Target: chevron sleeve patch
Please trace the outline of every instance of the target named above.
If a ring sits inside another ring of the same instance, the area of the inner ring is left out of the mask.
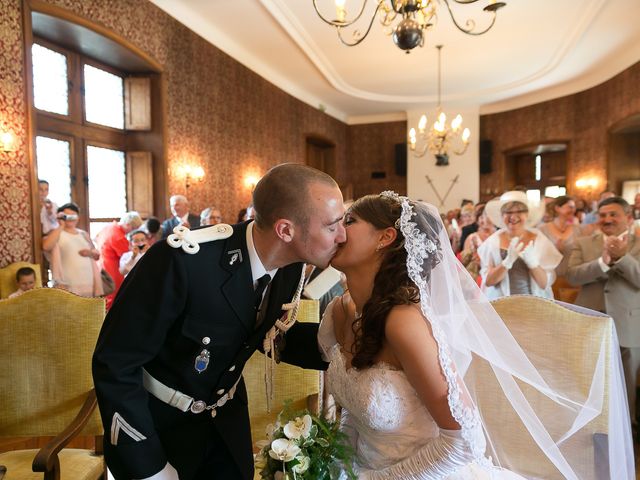
[[[138,442],[146,439],[146,437],[134,428],[127,422],[124,419],[118,412],[115,412],[112,419],[111,428],[111,444],[115,446],[117,444],[120,432],[122,431],[135,441]]]

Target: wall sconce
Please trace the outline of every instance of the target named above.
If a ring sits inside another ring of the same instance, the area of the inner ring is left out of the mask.
[[[250,189],[252,193],[260,178],[258,176],[254,175],[246,175],[244,181],[246,187],[250,188]]]
[[[185,187],[187,191],[193,183],[202,181],[204,179],[205,173],[202,167],[198,166],[193,166],[186,164],[179,167],[180,176],[184,176],[185,182]]]
[[[578,188],[593,189],[597,187],[598,183],[599,183],[597,178],[593,177],[586,177],[578,179],[575,183],[575,186]]]
[[[575,186],[579,189],[585,190],[585,195],[589,198],[593,197],[593,192],[600,183],[598,177],[582,177],[575,182]]]
[[[10,152],[15,151],[15,137],[11,132],[7,131],[0,131],[0,149],[4,152]]]

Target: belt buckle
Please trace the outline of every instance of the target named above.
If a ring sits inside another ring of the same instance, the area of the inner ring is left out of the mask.
[[[190,411],[195,414],[198,414],[203,412],[206,408],[206,402],[202,401],[203,400],[199,400],[193,402],[190,407]]]

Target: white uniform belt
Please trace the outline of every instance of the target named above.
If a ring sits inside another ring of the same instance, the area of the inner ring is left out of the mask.
[[[235,393],[238,384],[242,376],[239,377],[232,387],[213,404],[209,405],[204,401],[200,400],[196,400],[192,397],[172,388],[167,386],[152,376],[143,367],[143,384],[145,389],[154,396],[165,403],[184,412],[190,411],[195,414],[199,414],[206,410],[210,410],[213,418],[217,414],[216,409],[223,406],[227,401],[232,399]]]

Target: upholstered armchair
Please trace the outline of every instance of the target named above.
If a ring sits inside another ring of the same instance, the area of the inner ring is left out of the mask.
[[[40,265],[26,262],[17,262],[0,269],[0,299],[4,299],[9,297],[9,295],[16,291],[17,287],[16,282],[16,273],[20,268],[29,267],[35,271],[36,277],[36,287],[42,286],[41,273],[41,269]]]
[[[525,350],[536,367],[564,372],[563,386],[572,390],[578,397],[585,398],[594,393],[590,389],[595,377],[602,381],[603,391],[597,398],[591,397],[593,404],[600,407],[590,412],[595,416],[580,432],[568,437],[559,447],[564,452],[570,454],[572,458],[580,458],[584,471],[576,472],[581,480],[596,480],[610,478],[608,456],[608,434],[610,430],[610,386],[622,380],[613,376],[612,362],[616,360],[618,354],[612,350],[615,332],[612,319],[604,314],[562,303],[531,296],[520,296],[516,295],[495,300],[492,304],[514,337]],[[517,415],[505,398],[496,398],[494,393],[498,387],[494,375],[482,375],[489,367],[480,359],[474,356],[473,365],[477,379],[476,384],[479,390],[479,396],[476,400],[483,410],[485,418],[500,418],[499,425],[493,425],[492,438],[495,447],[514,460],[513,465],[502,465],[507,468],[513,468],[522,475],[533,478],[558,479],[564,478],[528,435],[521,435],[519,431],[520,422],[509,421]],[[546,406],[552,401],[542,393],[534,394],[528,386],[519,382],[530,401],[534,411],[543,418],[548,418]],[[567,425],[554,425],[557,431],[551,431],[552,438],[559,439],[567,430]]]
[[[37,450],[22,450],[0,453],[0,465],[6,467],[5,480],[94,480],[106,477],[103,458],[96,451],[64,448],[76,435],[93,436],[102,435],[102,428],[97,412],[91,372],[91,357],[105,314],[104,299],[85,298],[57,289],[42,288],[26,292],[17,298],[0,301],[0,324],[2,331],[0,338],[0,439],[23,437],[53,437],[43,449]]]

